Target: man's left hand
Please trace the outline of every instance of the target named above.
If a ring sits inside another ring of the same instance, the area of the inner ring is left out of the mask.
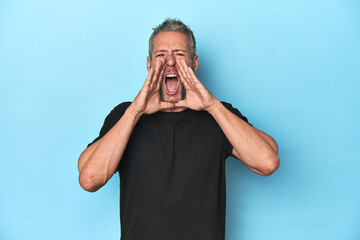
[[[200,110],[204,110],[209,111],[214,105],[217,99],[208,91],[195,75],[191,67],[188,67],[184,59],[180,59],[182,60],[177,59],[176,64],[180,80],[183,84],[186,91],[186,98],[176,103],[175,102],[175,107],[186,107],[195,110],[199,111]]]

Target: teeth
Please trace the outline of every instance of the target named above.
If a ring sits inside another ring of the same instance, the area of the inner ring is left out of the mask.
[[[174,74],[170,74],[166,75],[166,77],[176,77],[176,75]]]

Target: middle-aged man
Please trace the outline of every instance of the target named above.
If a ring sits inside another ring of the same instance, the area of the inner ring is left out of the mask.
[[[87,191],[93,192],[101,188],[118,170],[120,177],[120,206],[121,240],[223,240],[225,236],[225,159],[229,156],[233,156],[242,162],[255,173],[266,176],[274,172],[279,167],[278,148],[276,142],[267,134],[253,127],[241,113],[230,104],[218,100],[207,90],[194,73],[198,68],[199,62],[196,53],[196,42],[192,31],[180,21],[175,19],[167,19],[155,28],[149,40],[149,56],[147,60],[147,68],[149,73],[141,90],[132,102],[124,102],[115,107],[106,118],[99,135],[82,153],[78,162],[80,186]]]

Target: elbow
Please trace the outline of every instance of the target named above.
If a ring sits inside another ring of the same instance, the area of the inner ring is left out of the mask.
[[[261,172],[263,176],[269,176],[273,174],[279,167],[279,157],[275,154],[272,155],[274,156],[269,157],[266,162],[267,162],[266,167],[265,165]]]
[[[95,192],[101,188],[104,184],[98,183],[99,182],[95,180],[95,176],[90,174],[91,175],[83,174],[80,173],[79,178],[79,183],[82,188],[86,191],[91,192]]]
[[[278,154],[278,145],[274,139],[273,148],[276,154]]]

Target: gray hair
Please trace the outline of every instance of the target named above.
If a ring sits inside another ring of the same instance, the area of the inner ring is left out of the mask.
[[[150,60],[152,57],[152,53],[154,44],[154,40],[157,35],[162,32],[179,32],[183,33],[187,36],[188,42],[187,46],[190,54],[190,61],[192,62],[194,57],[196,54],[196,41],[193,33],[191,29],[181,21],[177,19],[166,18],[164,22],[157,26],[158,27],[153,28],[153,32],[149,40],[149,52]]]

